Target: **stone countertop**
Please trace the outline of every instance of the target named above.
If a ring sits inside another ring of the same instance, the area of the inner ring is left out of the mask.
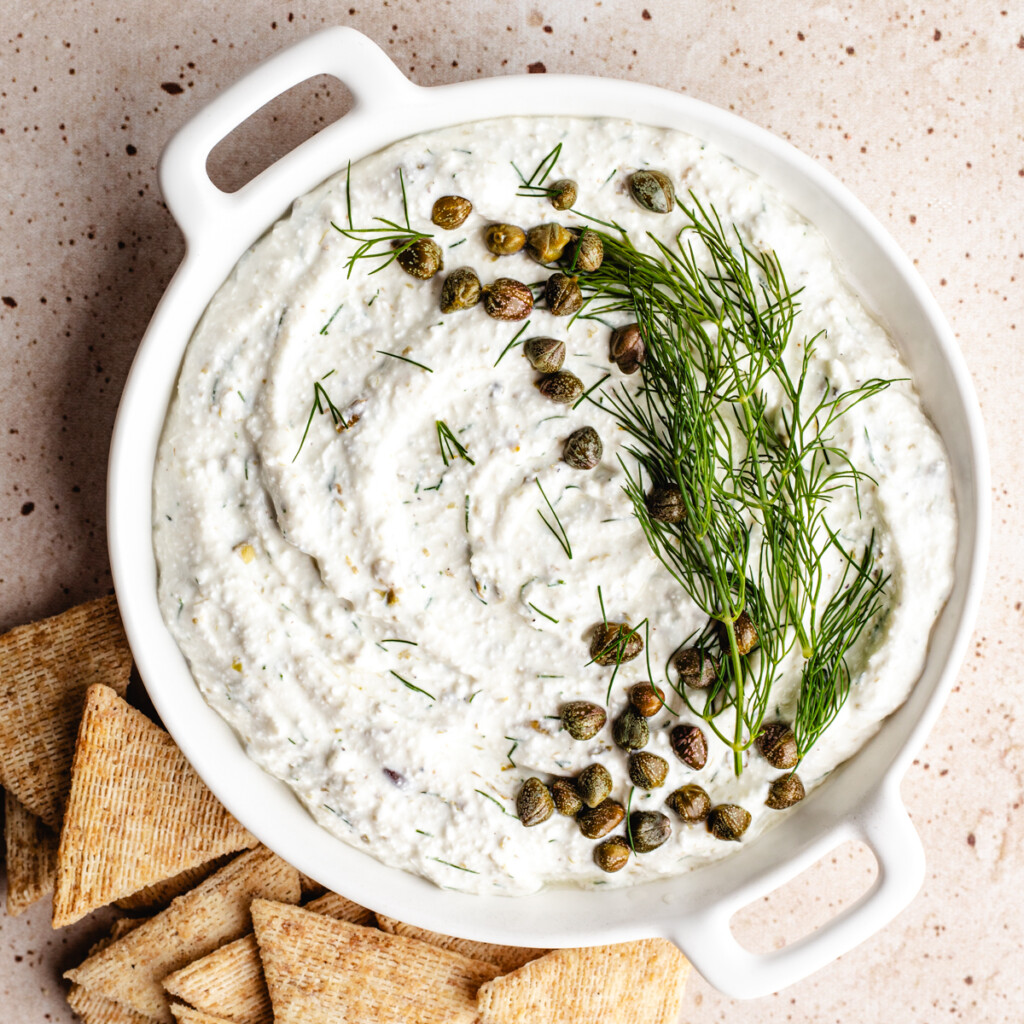
[[[103,521],[106,450],[120,390],[149,315],[183,254],[182,239],[161,201],[154,168],[163,144],[199,107],[256,62],[323,25],[348,24],[371,36],[416,83],[427,85],[526,72],[598,74],[647,82],[709,101],[775,132],[816,158],[859,196],[909,253],[953,326],[980,394],[992,451],[994,543],[979,625],[957,685],[932,735],[904,781],[903,794],[928,852],[924,891],[891,926],[812,978],[778,995],[747,1004],[732,1002],[695,977],[688,986],[684,1021],[1024,1020],[1022,975],[1024,836],[1024,757],[1016,730],[1024,565],[1020,526],[1024,365],[1015,347],[1024,328],[1024,139],[1024,9],[1007,1],[954,0],[906,9],[880,0],[705,3],[701,0],[549,0],[547,5],[493,0],[364,0],[206,5],[189,0],[132,5],[104,0],[41,5],[9,0],[0,34],[0,337],[7,370],[0,379],[0,630],[110,590]],[[100,925],[90,920],[59,934],[49,931],[47,900],[19,918],[0,918],[0,1004],[8,1021],[71,1021],[59,973],[78,958]],[[757,949],[775,948],[812,928],[863,891],[875,869],[870,854],[851,845],[740,917],[736,930]],[[217,182],[232,188],[346,109],[345,89],[317,78],[272,104],[215,151],[210,166]]]

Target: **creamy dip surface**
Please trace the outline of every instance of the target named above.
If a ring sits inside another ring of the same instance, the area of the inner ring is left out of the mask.
[[[356,244],[330,227],[347,223],[344,172],[302,198],[244,257],[211,302],[187,349],[160,447],[155,476],[154,533],[162,611],[208,703],[236,729],[253,761],[289,784],[322,827],[375,857],[458,890],[519,894],[554,883],[625,885],[689,869],[740,848],[683,823],[663,806],[672,789],[697,781],[717,803],[739,803],[754,816],[744,844],[789,814],[765,807],[768,784],[781,774],[752,749],[736,778],[730,751],[710,733],[707,765],[695,773],[670,751],[669,729],[696,719],[670,691],[670,707],[652,718],[649,749],[669,761],[668,780],[660,790],[632,793],[632,810],[664,809],[673,823],[670,840],[613,875],[597,869],[594,846],[566,816],[526,829],[515,816],[515,797],[525,778],[570,776],[599,760],[615,778],[612,797],[625,805],[630,793],[626,754],[611,742],[611,720],[626,707],[628,686],[649,676],[644,656],[620,667],[608,704],[609,724],[591,741],[575,741],[559,726],[559,708],[572,699],[604,704],[613,668],[587,663],[601,592],[609,621],[649,622],[648,652],[657,683],[671,652],[706,620],[654,557],[623,490],[624,435],[589,401],[574,409],[545,399],[519,346],[494,363],[522,325],[490,319],[481,307],[443,316],[438,301],[445,272],[471,265],[485,284],[501,276],[538,283],[551,273],[524,254],[498,258],[486,251],[481,234],[490,222],[585,224],[573,210],[556,213],[545,199],[519,197],[512,161],[528,173],[557,142],[564,143],[554,174],[579,182],[578,210],[621,224],[641,247],[648,229],[669,242],[685,221],[680,209],[661,217],[638,208],[627,191],[629,173],[647,165],[670,174],[682,199],[690,189],[757,249],[774,249],[801,306],[787,360],[796,367],[806,338],[818,335],[812,375],[845,389],[872,377],[906,378],[909,374],[884,330],[846,285],[823,237],[756,177],[691,136],[621,121],[530,118],[474,123],[407,139],[351,166],[353,223],[369,227],[375,215],[402,220],[399,168],[403,170],[412,227],[432,233],[444,250],[445,271],[427,282],[370,261],[345,268]],[[874,529],[878,567],[891,574],[882,614],[849,657],[853,684],[846,706],[798,770],[808,790],[854,753],[906,697],[923,665],[930,629],[951,588],[956,524],[948,461],[911,385],[903,380],[850,412],[838,423],[834,439],[875,482],[862,485],[860,519],[851,491],[838,497],[827,517],[846,542],[862,545]],[[608,362],[608,326],[554,316],[538,303],[523,337],[552,336],[567,342],[566,366],[589,387],[610,371],[605,387],[635,384]],[[584,424],[594,426],[605,444],[601,464],[587,473],[560,460],[565,438]],[[792,721],[800,679],[795,655],[773,689],[767,720]],[[474,211],[460,228],[445,232],[429,223],[432,203],[450,193],[470,198]],[[537,513],[544,507],[539,480],[571,542],[571,560]],[[472,459],[442,460],[436,424],[446,422]],[[338,431],[324,399],[310,421],[316,382],[351,426]]]

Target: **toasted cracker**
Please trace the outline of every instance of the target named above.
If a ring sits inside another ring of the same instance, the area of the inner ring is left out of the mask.
[[[203,1012],[181,1004],[172,1004],[171,1009],[178,1024],[233,1024],[228,1019]]]
[[[548,950],[490,943],[463,939],[430,931],[407,924],[397,919],[376,914],[377,926],[386,932],[420,940],[439,947],[460,953],[471,958],[495,964],[503,974],[517,969],[527,963],[544,955]]]
[[[152,1020],[114,1001],[76,984],[72,984],[67,995],[67,1001],[72,1010],[81,1018],[83,1024],[152,1024]],[[118,918],[113,924],[110,933],[92,946],[90,950],[90,955],[98,952],[144,923],[145,919],[126,918]]]
[[[664,939],[649,939],[641,941],[576,949],[555,950],[513,972],[482,985],[478,994],[479,1024],[576,1024],[593,1021],[614,1021],[618,1024],[673,1024],[678,1018],[690,966],[676,946]]]
[[[368,909],[333,892],[329,891],[304,905],[304,909],[335,919],[359,925],[367,925],[373,922],[375,914]]]
[[[252,846],[257,841],[221,805],[197,775],[169,735],[106,686],[96,685],[88,689],[72,769],[72,784],[61,834],[53,908],[53,926],[57,928],[74,922],[93,909],[137,892],[142,888],[230,852]]]
[[[89,957],[78,967],[64,973],[68,979],[153,1018],[171,1024],[172,1016],[160,981],[170,974],[246,933],[250,929],[249,904],[257,896],[295,903],[299,897],[298,873],[294,869],[262,846],[240,855],[193,890],[173,900],[169,907],[112,945]]]
[[[482,983],[496,976],[496,967],[415,940],[328,918],[304,909],[257,899],[252,903],[252,916],[276,1024],[456,1024],[472,1024],[476,1015],[475,993]]]
[[[300,872],[300,884],[302,892],[302,896],[304,900],[310,897],[320,896],[326,891],[326,887],[315,881],[316,880]]]
[[[57,856],[58,836],[37,817],[29,812],[11,792],[5,792],[5,823],[7,882],[6,906],[9,916],[17,916],[35,902],[53,891]]]
[[[226,854],[199,866],[187,869],[169,878],[145,887],[129,896],[114,901],[114,905],[123,910],[134,912],[139,911],[157,911],[163,909],[175,898],[193,888],[212,874],[231,859],[232,854]]]
[[[126,690],[132,660],[113,595],[75,607],[60,615],[16,628],[0,637],[0,784],[50,827],[58,831],[69,786],[69,773],[85,694],[90,684],[105,683],[122,695]]]

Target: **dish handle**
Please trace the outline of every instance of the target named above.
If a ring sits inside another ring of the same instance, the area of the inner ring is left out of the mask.
[[[319,32],[270,57],[214,98],[177,132],[164,149],[159,166],[159,178],[164,200],[191,246],[203,235],[221,232],[246,216],[249,205],[257,204],[264,185],[287,176],[318,137],[308,139],[235,192],[227,193],[214,186],[206,170],[209,153],[222,139],[254,113],[287,90],[319,74],[330,74],[346,84],[355,102],[344,120],[358,113],[381,111],[419,91],[376,44],[357,30],[335,26]]]
[[[745,890],[733,900],[720,902],[705,912],[689,915],[673,937],[708,983],[734,998],[751,999],[774,993],[799,982],[846,953],[892,921],[911,902],[923,883],[925,867],[923,845],[898,794],[898,782],[890,792],[884,792],[845,830],[836,836],[831,849],[848,839],[859,839],[871,848],[877,861],[878,873],[873,885],[861,898],[812,933],[779,950],[762,954],[752,953],[739,944],[731,932],[730,921],[738,910],[777,887],[777,878],[766,891]]]

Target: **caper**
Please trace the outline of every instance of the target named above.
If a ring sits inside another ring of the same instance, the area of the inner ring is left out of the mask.
[[[440,308],[443,313],[450,313],[471,308],[479,303],[481,296],[481,288],[480,281],[475,271],[468,267],[460,267],[450,273],[445,279],[441,290]]]
[[[541,379],[536,385],[542,395],[559,404],[570,405],[580,398],[584,390],[582,381],[571,372],[563,370]]]
[[[706,738],[701,730],[697,726],[690,724],[681,724],[674,727],[670,734],[670,741],[673,751],[681,761],[694,770],[701,770],[706,764],[708,751]]]
[[[549,311],[556,316],[563,316],[570,315],[578,311],[583,305],[583,300],[576,276],[572,277],[560,272],[555,272],[547,281],[545,287],[545,297]]]
[[[627,751],[637,750],[647,745],[650,737],[649,728],[646,719],[637,712],[635,708],[629,707],[613,722],[613,739],[618,746]]]
[[[573,234],[558,223],[546,223],[531,228],[526,235],[526,245],[529,255],[539,263],[551,263],[560,259],[566,247],[574,238]]]
[[[433,204],[431,218],[433,223],[445,230],[451,230],[462,225],[472,211],[472,203],[466,198],[455,195],[449,195],[438,198]]]
[[[550,203],[556,210],[563,211],[571,208],[576,202],[578,195],[578,187],[576,182],[571,179],[561,179],[550,185]]]
[[[600,624],[596,629],[590,647],[590,654],[596,664],[604,666],[624,663],[634,659],[643,651],[644,644],[639,632],[630,628],[627,623],[607,622]]]
[[[483,288],[483,303],[487,314],[496,319],[510,321],[522,320],[529,316],[533,308],[533,297],[530,288],[521,282],[507,278],[499,278],[489,286]]]
[[[526,243],[526,235],[522,228],[514,225],[499,223],[488,225],[484,232],[484,242],[487,249],[498,256],[509,255],[519,252]]]
[[[765,804],[770,808],[779,810],[789,808],[805,798],[805,788],[799,776],[795,772],[780,777],[771,784]]]
[[[610,341],[609,350],[610,361],[614,362],[622,373],[630,374],[635,373],[645,361],[646,355],[646,348],[638,323],[632,323],[613,330]]]
[[[711,808],[710,798],[703,788],[695,784],[688,784],[671,793],[665,803],[682,818],[685,823],[692,824],[698,823],[707,819]]]
[[[772,766],[779,769],[792,769],[799,763],[800,756],[795,736],[791,728],[783,723],[776,722],[764,725],[757,738],[757,746],[759,751]]]
[[[687,512],[684,498],[681,491],[675,487],[655,487],[645,496],[645,505],[651,518],[660,522],[677,523],[685,519]]]
[[[625,838],[617,836],[604,840],[595,848],[594,855],[595,862],[604,871],[610,873],[617,872],[627,865],[631,850]]]
[[[725,841],[739,841],[741,837],[749,826],[751,819],[750,813],[740,806],[731,804],[724,804],[714,807],[709,813],[707,819],[707,829],[718,839]]]
[[[592,272],[599,269],[603,261],[604,253],[603,243],[599,235],[589,230],[584,230],[571,247],[569,255],[572,264],[576,270],[584,272]]]
[[[566,349],[564,342],[548,337],[539,337],[527,340],[523,347],[525,355],[533,368],[542,373],[554,373],[561,369],[565,359]]]
[[[665,759],[655,754],[645,751],[638,751],[630,755],[628,768],[629,776],[634,785],[648,791],[663,785],[667,775],[669,766]]]
[[[573,432],[566,441],[563,450],[563,458],[566,463],[574,468],[582,470],[591,470],[599,464],[603,453],[603,446],[600,438],[595,429],[589,426],[584,426]]]
[[[583,803],[589,808],[595,808],[605,800],[610,795],[613,783],[611,775],[603,765],[596,763],[584,769],[577,777],[575,781],[576,788]]]
[[[674,208],[674,188],[668,176],[661,171],[644,169],[634,172],[630,178],[630,189],[633,199],[644,209],[654,213],[667,214]]]
[[[744,610],[733,623],[733,630],[738,653],[742,656],[758,647],[759,639],[756,626],[752,618]],[[727,630],[724,623],[720,623],[718,627],[719,639],[723,650],[728,650],[730,645]]]
[[[443,253],[439,245],[430,238],[419,238],[400,251],[396,258],[402,269],[412,276],[421,279],[428,279],[432,277],[439,271],[443,269]]]
[[[555,809],[560,815],[573,817],[583,808],[583,802],[577,789],[574,780],[561,778],[555,780],[551,785],[550,789]]]
[[[631,687],[629,693],[629,699],[632,706],[645,718],[650,718],[664,707],[664,692],[659,688],[654,687],[650,682],[640,682]]]
[[[631,814],[629,820],[629,833],[632,839],[633,848],[637,854],[651,852],[665,843],[671,834],[671,824],[666,815],[656,811],[638,811]]]
[[[517,797],[516,805],[518,816],[524,826],[531,827],[546,821],[553,815],[554,805],[551,794],[542,781],[532,776],[524,782]]]
[[[606,712],[598,705],[585,701],[574,701],[564,705],[561,710],[561,718],[563,726],[572,738],[578,740],[588,740],[593,738],[603,727],[606,721]]]
[[[679,682],[688,687],[695,689],[706,689],[712,685],[717,677],[718,671],[718,664],[715,658],[700,648],[687,648],[678,652],[674,657],[673,662],[679,678]]]
[[[624,820],[625,812],[621,804],[607,799],[594,808],[586,808],[577,815],[577,822],[581,832],[586,837],[592,839],[602,838],[615,828]]]

